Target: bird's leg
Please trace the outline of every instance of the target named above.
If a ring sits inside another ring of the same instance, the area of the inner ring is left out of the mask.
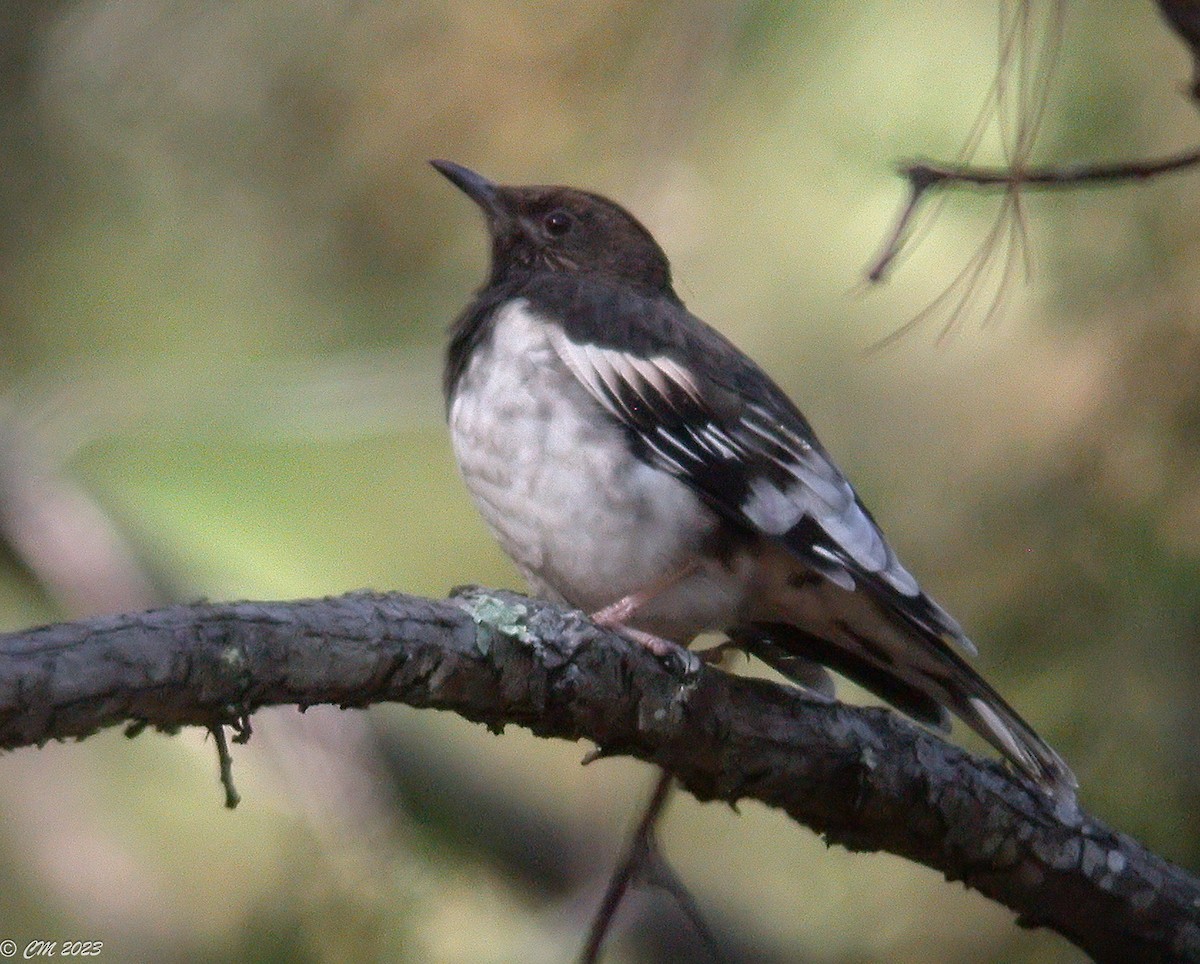
[[[659,657],[669,656],[675,647],[674,643],[628,625],[628,621],[644,606],[694,573],[698,568],[698,562],[693,561],[638,590],[591,614],[589,618],[598,625],[618,631],[629,639],[645,647]]]

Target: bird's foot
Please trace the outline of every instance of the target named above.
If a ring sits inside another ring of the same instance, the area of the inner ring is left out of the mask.
[[[624,627],[626,623],[646,601],[645,595],[640,593],[632,593],[591,614],[589,618],[599,625],[618,630]]]
[[[697,562],[691,562],[637,591],[629,594],[593,613],[589,617],[594,623],[617,631],[629,639],[643,646],[660,658],[668,657],[678,648],[676,644],[647,632],[633,628],[627,624],[644,606],[694,573],[698,567]]]
[[[629,626],[622,621],[622,616],[628,616],[630,612],[624,612],[621,607],[630,597],[626,598],[593,614],[589,618],[597,625],[613,630],[633,642],[644,647],[660,659],[674,656],[681,647],[674,643],[650,633]]]

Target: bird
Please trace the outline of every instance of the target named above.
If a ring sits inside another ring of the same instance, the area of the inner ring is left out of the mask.
[[[760,367],[722,334],[688,311],[674,289],[669,259],[647,228],[622,206],[596,193],[556,185],[502,186],[455,162],[435,159],[429,163],[482,209],[491,243],[490,266],[485,283],[450,328],[443,382],[451,444],[462,477],[487,526],[537,596],[576,608],[663,656],[706,632],[719,632],[809,690],[831,697],[830,669],[855,682],[918,722],[947,731],[951,714],[972,728],[1051,800],[1074,802],[1077,782],[1068,765],[966,661],[977,650],[953,617],[920,588],[795,404]]]

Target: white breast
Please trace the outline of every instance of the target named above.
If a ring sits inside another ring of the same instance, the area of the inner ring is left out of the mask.
[[[640,461],[630,453],[621,430],[580,385],[553,349],[545,326],[522,299],[503,307],[488,341],[476,351],[461,378],[449,414],[452,443],[462,474],[489,528],[537,591],[592,612],[688,565],[717,526],[717,518],[677,479]],[[635,624],[674,638],[689,638],[705,628],[720,628],[731,621],[744,591],[719,564],[712,564],[645,609]]]

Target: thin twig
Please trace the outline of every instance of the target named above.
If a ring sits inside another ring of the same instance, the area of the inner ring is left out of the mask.
[[[580,964],[595,964],[618,909],[630,885],[646,861],[653,844],[655,825],[669,798],[673,781],[672,774],[661,771],[626,851],[611,877],[603,898],[590,927],[587,941],[579,958]]]
[[[881,283],[904,244],[911,221],[929,192],[959,184],[986,190],[999,188],[1016,192],[1025,187],[1048,188],[1069,188],[1145,180],[1164,174],[1200,165],[1200,147],[1181,154],[1163,159],[1102,164],[1083,164],[1037,169],[973,167],[924,162],[915,162],[901,166],[900,172],[909,182],[909,196],[881,253],[866,273],[868,282]]]
[[[234,785],[232,769],[232,759],[224,731],[224,724],[218,724],[210,727],[209,731],[214,739],[218,755],[220,779],[225,795],[225,806],[229,809],[235,809],[240,802],[241,798]],[[244,738],[238,742],[245,742]]]

